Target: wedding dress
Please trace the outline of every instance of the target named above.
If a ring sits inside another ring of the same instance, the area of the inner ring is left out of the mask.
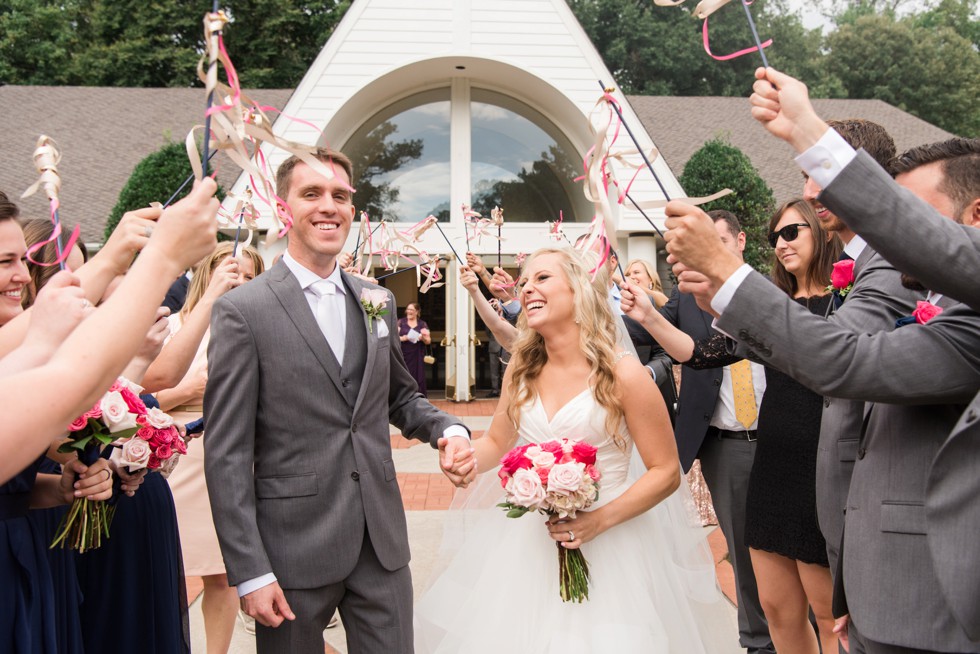
[[[718,589],[711,556],[689,495],[685,503],[680,490],[656,507],[599,535],[581,547],[591,571],[590,598],[581,604],[560,601],[557,549],[545,526],[546,516],[535,512],[513,520],[494,505],[504,497],[498,477],[493,471],[484,474],[473,490],[459,492],[447,517],[441,560],[445,567],[415,605],[416,653],[465,653],[576,654],[580,653],[711,654],[740,652],[734,614]],[[620,449],[604,429],[606,413],[588,389],[567,403],[549,420],[538,398],[522,410],[520,429],[521,443],[539,443],[563,437],[588,442],[598,448],[597,465],[602,475],[596,509],[620,496],[644,470],[638,455],[631,469],[632,441],[627,438],[627,452]]]

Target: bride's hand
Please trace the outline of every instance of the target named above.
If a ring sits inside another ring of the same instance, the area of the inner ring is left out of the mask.
[[[600,517],[593,512],[579,511],[575,519],[561,519],[557,516],[551,516],[546,523],[551,538],[567,549],[579,549],[582,544],[590,541],[604,531]]]

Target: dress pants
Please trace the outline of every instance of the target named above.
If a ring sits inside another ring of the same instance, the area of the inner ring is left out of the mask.
[[[748,548],[745,543],[745,512],[748,483],[757,444],[753,441],[720,438],[714,429],[710,429],[699,451],[702,473],[711,495],[718,522],[726,541],[734,571],[738,606],[738,621],[741,646],[747,649],[748,654],[775,652],[759,597],[754,573]]]
[[[910,648],[871,641],[861,636],[852,620],[848,626],[849,646],[849,654],[936,654],[931,650],[925,650],[914,648]],[[857,650],[855,646],[857,643]]]
[[[305,589],[284,589],[286,600],[297,618],[293,621],[284,621],[277,629],[256,624],[257,654],[324,654],[323,631],[338,608],[346,633],[349,654],[413,654],[413,593],[410,569],[407,565],[397,571],[387,571],[378,560],[366,531],[359,560],[348,577],[340,582],[319,588]]]

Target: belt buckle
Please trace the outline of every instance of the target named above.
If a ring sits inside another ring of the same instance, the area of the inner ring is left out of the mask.
[[[752,435],[750,430],[745,430],[746,438],[747,442],[756,442],[757,440],[757,435],[755,436]]]

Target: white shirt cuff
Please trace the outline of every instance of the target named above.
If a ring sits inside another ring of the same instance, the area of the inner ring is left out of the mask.
[[[456,424],[458,425],[451,425],[444,430],[443,436],[447,439],[453,437],[463,437],[470,441],[471,439],[470,434],[464,426]]]
[[[656,371],[650,366],[648,365],[644,367],[646,367],[652,377],[655,384],[657,380],[657,376]]]
[[[238,596],[241,597],[260,589],[277,581],[275,574],[270,572],[257,578],[245,581],[237,585]]]
[[[723,314],[740,285],[752,270],[751,266],[743,263],[724,283],[711,300],[711,308],[719,315]]]
[[[821,189],[826,188],[830,185],[841,171],[845,167],[856,157],[856,151],[833,129],[828,129],[814,145],[795,158],[797,163],[813,180]]]

